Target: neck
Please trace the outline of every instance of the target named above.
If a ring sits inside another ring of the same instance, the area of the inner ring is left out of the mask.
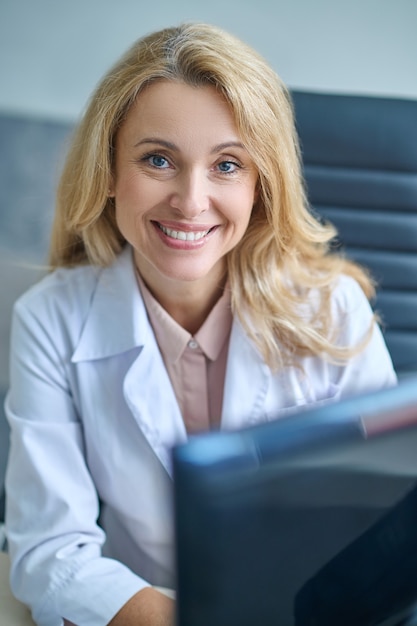
[[[177,323],[191,334],[195,335],[206,319],[213,307],[221,296],[223,292],[223,285],[218,287],[209,294],[205,292],[201,294],[197,294],[194,290],[183,289],[181,292],[177,289],[174,297],[170,297],[170,295],[165,293],[159,295],[152,292],[162,306]]]
[[[224,272],[219,275],[205,277],[204,280],[184,281],[165,278],[162,281],[160,275],[156,281],[151,272],[144,271],[141,267],[140,274],[142,279],[153,296],[174,320],[183,328],[193,335],[197,332],[218,300],[222,296],[227,278]]]

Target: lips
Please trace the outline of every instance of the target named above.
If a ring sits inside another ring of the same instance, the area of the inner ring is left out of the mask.
[[[206,236],[209,232],[213,230],[214,226],[204,230],[199,231],[185,230],[179,230],[167,227],[158,222],[155,222],[159,229],[167,236],[173,239],[184,241],[197,241],[201,239]]]

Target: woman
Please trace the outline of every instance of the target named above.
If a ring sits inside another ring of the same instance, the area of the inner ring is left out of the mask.
[[[14,310],[10,391],[6,407],[13,437],[7,479],[7,528],[12,564],[11,581],[14,594],[31,607],[35,621],[43,625],[172,624],[173,602],[150,585],[173,586],[170,449],[190,433],[215,428],[237,428],[284,415],[304,405],[335,400],[352,393],[395,384],[392,364],[367,299],[373,295],[372,284],[363,269],[328,251],[334,228],[320,223],[309,212],[304,194],[290,98],[278,77],[254,51],[224,32],[208,25],[185,25],[149,35],[135,44],[98,86],[73,141],[59,187],[50,258],[52,272],[18,301]]]

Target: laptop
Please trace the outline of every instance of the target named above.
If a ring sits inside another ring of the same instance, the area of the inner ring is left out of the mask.
[[[397,626],[411,623],[417,601],[417,378],[403,380],[397,387],[366,394],[237,431],[201,434],[173,450],[177,583],[177,626]]]

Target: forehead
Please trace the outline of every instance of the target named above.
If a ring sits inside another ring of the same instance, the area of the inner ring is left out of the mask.
[[[208,85],[194,87],[179,81],[162,80],[148,85],[138,96],[136,100],[129,110],[119,132],[123,136],[132,133],[151,132],[159,134],[170,133],[215,134],[226,133],[236,139],[238,134],[232,109],[230,105],[214,86]]]

